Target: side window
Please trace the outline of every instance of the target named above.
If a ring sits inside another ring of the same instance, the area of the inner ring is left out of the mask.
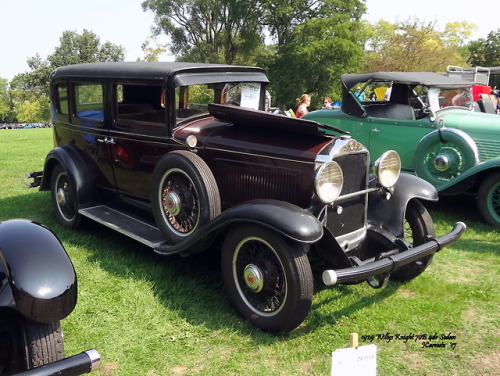
[[[214,90],[214,88],[206,85],[193,85],[189,86],[176,87],[175,91],[176,115],[177,123],[181,122],[187,118],[203,114],[208,112],[208,103],[219,103],[221,98],[216,98],[216,93],[220,93],[222,90]]]
[[[75,92],[75,115],[79,118],[90,119],[102,121],[104,118],[103,93],[103,88],[101,84],[78,84],[74,86]]]
[[[166,123],[165,97],[163,87],[158,85],[115,84],[113,88],[115,127],[137,130],[139,132],[148,132],[163,131]]]
[[[57,84],[55,88],[53,102],[53,115],[55,119],[60,121],[67,122],[69,121],[69,111],[68,90],[66,84]]]

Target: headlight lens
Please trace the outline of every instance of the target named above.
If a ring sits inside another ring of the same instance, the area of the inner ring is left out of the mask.
[[[388,188],[393,187],[396,183],[399,177],[401,169],[401,161],[398,153],[394,150],[390,150],[384,153],[383,153],[381,157],[376,160],[374,164],[374,172],[379,182],[383,187]]]
[[[321,201],[328,204],[333,202],[340,194],[342,189],[343,183],[343,175],[342,170],[338,164],[334,161],[325,163],[318,169],[316,175],[315,184],[316,192]]]

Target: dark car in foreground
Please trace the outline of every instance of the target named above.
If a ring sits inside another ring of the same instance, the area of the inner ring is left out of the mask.
[[[474,105],[470,82],[429,72],[376,72],[364,74],[346,74],[341,77],[343,88],[342,108],[335,110],[320,110],[309,113],[305,118],[327,124],[349,132],[353,137],[367,146],[371,153],[376,155],[384,150],[393,149],[400,154],[403,170],[415,174],[434,185],[441,195],[471,194],[476,197],[478,210],[484,221],[500,229],[500,115],[472,111]],[[381,88],[391,88],[389,100],[379,97],[374,101],[358,101],[353,93],[356,87],[377,92]],[[327,131],[333,135],[341,134],[334,131]]]
[[[0,222],[0,376],[15,375],[81,375],[99,368],[100,355],[93,349],[71,357],[65,358],[63,338],[60,322],[72,312],[77,302],[77,282],[74,268],[63,246],[52,232],[40,223],[17,219]]]
[[[430,184],[414,176],[400,173],[399,155],[393,151],[384,152],[376,162],[374,172],[370,173],[370,154],[364,146],[347,135],[327,136],[323,124],[264,112],[267,80],[264,70],[254,67],[184,63],[124,63],[82,64],[58,68],[50,75],[55,147],[47,156],[43,171],[36,175],[33,184],[50,191],[56,217],[62,225],[76,230],[86,218],[96,221],[148,246],[163,255],[192,255],[204,251],[217,253],[214,249],[220,248],[222,274],[229,298],[242,316],[263,330],[276,333],[289,331],[300,325],[310,310],[313,291],[313,271],[320,272],[326,285],[367,282],[374,288],[382,287],[389,279],[409,281],[424,271],[437,251],[458,239],[466,226],[458,222],[450,233],[436,238],[433,221],[421,201],[437,199],[437,192]]]

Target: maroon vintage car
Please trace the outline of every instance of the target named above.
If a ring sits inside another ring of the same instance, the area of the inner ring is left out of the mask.
[[[184,63],[93,63],[58,68],[50,75],[55,148],[48,154],[44,168],[33,184],[50,191],[56,216],[64,226],[77,229],[84,219],[92,219],[149,246],[159,253],[192,255],[222,243],[221,263],[223,277],[230,299],[243,316],[261,329],[271,332],[287,332],[300,325],[309,311],[313,292],[311,260],[315,260],[327,285],[368,281],[372,287],[382,287],[389,279],[408,280],[422,273],[438,250],[459,238],[465,227],[461,222],[447,235],[435,239],[433,221],[420,200],[437,200],[437,193],[431,185],[416,177],[400,173],[400,160],[397,153],[389,150],[376,161],[374,173],[369,174],[370,156],[366,148],[347,134],[337,137],[324,135],[326,125],[264,112],[267,78],[264,70],[254,67]]]

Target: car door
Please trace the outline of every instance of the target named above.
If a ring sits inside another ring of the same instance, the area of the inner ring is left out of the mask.
[[[397,151],[400,156],[403,170],[410,171],[414,171],[414,155],[417,144],[422,137],[433,129],[432,124],[428,118],[417,120],[401,120],[373,117],[365,117],[366,128],[369,132],[369,145],[367,145],[370,151],[373,161],[386,151],[391,149]]]
[[[111,165],[110,154],[110,140],[108,134],[105,101],[104,102],[105,94],[104,83],[97,81],[84,81],[80,82],[73,82],[71,86],[73,107],[71,119],[72,126],[71,140],[67,141],[79,150],[86,166],[91,170],[90,172],[96,186],[108,190],[114,190],[115,188],[113,169]]]
[[[161,157],[171,150],[166,120],[165,100],[162,94],[163,90],[160,82],[156,83],[122,83],[118,82],[112,84],[110,88],[113,99],[111,103],[112,108],[109,134],[111,159],[114,176],[118,193],[124,197],[129,197],[147,200],[150,194],[152,174],[155,167]]]

